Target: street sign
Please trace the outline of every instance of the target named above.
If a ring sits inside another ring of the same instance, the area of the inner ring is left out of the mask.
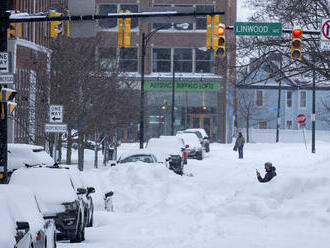
[[[13,84],[14,82],[14,75],[12,74],[0,74],[0,84]]]
[[[67,130],[67,124],[45,124],[45,132],[48,133],[65,133]]]
[[[62,123],[63,121],[63,105],[50,105],[49,114],[50,119],[48,120],[52,123]]]
[[[8,52],[1,52],[0,55],[0,73],[9,73],[9,56]]]
[[[296,121],[300,124],[305,124],[306,120],[306,116],[303,114],[298,114],[296,117]]]
[[[265,23],[245,22],[236,22],[234,25],[234,33],[235,35],[254,36],[281,36],[282,34],[282,24],[280,23]]]
[[[321,30],[320,45],[320,49],[323,51],[330,51],[330,19],[323,19],[322,22]]]

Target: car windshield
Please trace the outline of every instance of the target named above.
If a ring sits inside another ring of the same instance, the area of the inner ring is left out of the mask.
[[[138,162],[138,161],[146,163],[152,163],[154,162],[152,156],[150,155],[138,154],[140,155],[133,155],[123,159],[122,161],[121,159],[119,163],[123,163]]]

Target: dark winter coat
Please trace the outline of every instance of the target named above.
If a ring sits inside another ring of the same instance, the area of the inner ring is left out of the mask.
[[[244,144],[245,144],[245,140],[243,136],[241,135],[236,139],[235,146],[238,148],[243,148]]]
[[[270,171],[266,171],[268,172],[266,173],[264,178],[263,179],[260,175],[256,178],[258,178],[259,182],[263,183],[268,182],[274,177],[277,175],[276,172],[276,168],[273,166]]]

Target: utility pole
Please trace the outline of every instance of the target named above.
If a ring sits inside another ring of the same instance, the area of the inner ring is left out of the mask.
[[[313,59],[314,63],[313,64],[313,78],[312,95],[312,114],[311,118],[312,124],[312,153],[314,153],[316,152],[315,147],[315,119],[316,121],[315,114],[315,82],[315,66],[315,59]],[[314,54],[313,58],[315,56]]]
[[[279,56],[280,62],[279,60],[280,65],[279,66],[280,70],[279,74],[280,74],[278,93],[278,98],[277,115],[277,120],[276,137],[276,143],[280,142],[279,141],[279,132],[281,119],[280,117],[280,113],[281,97],[281,86],[282,78],[281,80],[282,68],[282,54],[280,54]],[[277,56],[276,57],[277,59]]]
[[[8,178],[7,171],[8,154],[7,137],[8,133],[7,126],[7,102],[3,101],[4,102],[0,102],[0,176],[1,174],[0,181],[2,183],[7,183]],[[9,19],[10,13],[6,12],[8,8],[8,0],[2,0],[0,3],[0,52],[7,52],[7,30],[9,26]],[[6,85],[0,85],[0,89],[6,88]]]
[[[173,137],[174,133],[174,127],[175,117],[174,113],[175,107],[175,67],[174,62],[173,60],[173,64],[172,69],[173,69],[172,86],[172,97],[171,114],[171,134]]]
[[[143,146],[144,142],[144,78],[145,62],[145,58],[146,40],[145,34],[143,31],[142,36],[142,42],[141,61],[141,84],[140,103],[140,122],[139,133],[140,149],[143,149],[144,145]]]

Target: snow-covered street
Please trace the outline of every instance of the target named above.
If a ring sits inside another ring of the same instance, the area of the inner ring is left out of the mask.
[[[243,161],[238,159],[237,152],[232,152],[232,144],[211,144],[211,151],[203,161],[189,160],[185,173],[192,173],[193,177],[176,175],[160,164],[158,168],[142,165],[129,166],[125,165],[97,170],[93,180],[98,180],[99,187],[110,187],[114,192],[114,212],[95,211],[94,227],[86,228],[86,240],[78,244],[59,242],[58,248],[81,247],[154,248],[177,248],[252,247],[282,248],[291,247],[327,247],[330,241],[330,197],[329,193],[330,183],[330,176],[328,172],[330,143],[317,143],[317,153],[313,154],[302,144],[280,144],[246,144]],[[277,169],[277,175],[271,182],[262,184],[257,181],[255,174],[256,168],[264,175],[264,164],[270,160]]]

